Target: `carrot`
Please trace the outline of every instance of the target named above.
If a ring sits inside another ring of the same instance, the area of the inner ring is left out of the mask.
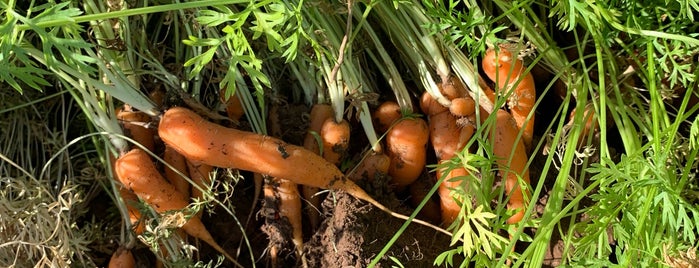
[[[498,110],[496,116],[496,123],[494,132],[491,137],[493,145],[493,153],[497,157],[496,162],[500,169],[500,176],[505,182],[505,192],[509,194],[508,205],[508,209],[517,211],[507,221],[510,225],[518,222],[523,218],[527,201],[525,194],[528,196],[529,192],[520,188],[519,183],[519,177],[524,182],[530,184],[529,172],[527,165],[527,154],[523,142],[516,142],[519,130],[512,115],[503,110]]]
[[[451,100],[458,98],[464,97],[467,95],[467,91],[463,83],[458,79],[453,76],[449,76],[449,78],[438,85],[441,93],[447,98]]]
[[[327,118],[323,124],[321,130],[320,135],[323,142],[323,157],[330,162],[337,165],[345,154],[349,146],[350,132],[350,126],[348,121],[344,119],[338,123],[332,118]]]
[[[235,94],[230,96],[228,99],[225,99],[225,89],[221,89],[220,97],[222,102],[226,105],[226,112],[229,118],[235,121],[239,121],[245,113],[245,111],[239,96]]]
[[[279,216],[288,220],[292,228],[292,241],[295,246],[297,259],[300,259],[302,254],[303,246],[303,239],[301,210],[301,204],[300,193],[299,195],[297,184],[288,180],[271,177],[264,187],[265,196],[268,197],[264,200],[276,200],[279,213]]]
[[[421,110],[427,115],[433,115],[441,113],[450,109],[444,106],[443,106],[438,102],[426,91],[422,94],[421,98],[420,103]]]
[[[210,174],[213,170],[212,166],[200,163],[193,163],[190,161],[186,161],[189,172],[190,177],[192,181],[197,187],[192,187],[191,192],[191,198],[195,199],[202,200],[203,194],[200,189],[208,189],[210,182]],[[203,211],[200,210],[196,215],[197,217],[201,217]]]
[[[515,84],[512,95],[508,98],[508,106],[516,123],[519,128],[523,129],[523,139],[526,147],[530,149],[534,128],[534,115],[527,122],[527,116],[532,112],[536,99],[536,91],[533,76],[531,73],[524,74],[525,69],[522,62],[518,59],[507,49],[502,49],[496,50],[491,48],[487,50],[482,63],[483,70],[488,77],[497,84],[500,88],[508,91]]]
[[[345,178],[341,171],[334,165],[316,154],[299,146],[291,145],[272,137],[224,127],[207,121],[189,109],[177,107],[168,110],[161,118],[158,130],[159,135],[163,141],[192,161],[204,163],[217,167],[226,168],[237,168],[243,170],[265,174],[275,177],[284,178],[299,184],[326,189],[344,191],[358,199],[365,201],[393,216],[407,221],[407,216],[393,212],[374,199],[355,183]],[[423,221],[413,219],[413,222],[419,223],[449,235],[447,231]],[[426,125],[423,120],[422,125],[426,129]]]
[[[410,194],[410,200],[412,205],[416,207],[424,200],[431,189],[435,183],[430,183],[430,179],[426,177],[421,177],[411,184],[408,189]],[[441,216],[439,203],[431,199],[427,201],[427,202],[419,212],[418,217],[419,217],[434,223],[439,223],[441,220]]]
[[[456,202],[455,198],[452,194],[452,189],[461,188],[461,184],[460,181],[451,181],[455,178],[469,175],[469,173],[464,167],[458,167],[445,174],[445,170],[438,171],[439,177],[446,176],[440,185],[438,191],[439,191],[440,199],[442,222],[444,226],[450,226],[456,219],[461,210],[461,206]],[[464,202],[464,199],[459,201]]]
[[[310,120],[308,130],[305,136],[303,147],[316,154],[320,154],[320,148],[319,143],[316,139],[317,135],[319,136],[323,125],[328,118],[332,118],[334,114],[332,106],[325,104],[316,104],[312,106],[310,114]],[[320,198],[316,195],[319,190],[317,187],[302,185],[302,192],[304,199],[308,201],[308,205],[306,208],[307,214],[309,218],[311,228],[314,230],[320,225],[320,215],[317,208],[320,207]]]
[[[584,124],[580,127],[582,127],[581,135],[578,141],[577,148],[581,148],[587,144],[590,138],[590,133],[593,133],[599,130],[599,126],[595,118],[594,120],[595,114],[593,106],[588,105],[584,109],[583,120]],[[571,128],[575,126],[574,122],[575,122],[576,109],[574,107],[569,116],[569,120],[567,124]]]
[[[145,229],[145,221],[142,217],[141,211],[135,206],[139,201],[137,196],[132,192],[119,183],[119,185],[116,185],[119,195],[122,199],[126,207],[131,227],[134,232],[134,234],[139,235],[143,233]],[[109,154],[109,158],[111,162],[112,167],[115,168],[116,158],[111,154]],[[111,170],[113,171],[113,178],[118,181],[118,177],[115,170]]]
[[[123,247],[119,247],[112,255],[108,264],[108,268],[125,268],[136,267],[136,262],[131,250],[127,249]]]
[[[384,133],[390,128],[393,123],[402,117],[401,109],[398,103],[394,101],[386,101],[379,105],[373,113],[372,118],[374,122],[376,127],[380,133]]]
[[[175,186],[167,182],[158,171],[150,157],[146,152],[140,149],[136,148],[121,156],[115,163],[115,170],[122,184],[133,191],[139,197],[160,213],[185,209],[189,203],[188,198],[176,190]],[[223,250],[215,241],[204,225],[198,217],[191,217],[181,228],[188,234],[205,242],[232,261],[236,266],[240,266],[235,259]]]
[[[389,170],[389,174],[391,177],[391,182],[396,185],[399,189],[408,185],[415,181],[421,175],[426,163],[426,149],[429,136],[429,129],[426,122],[420,118],[403,118],[395,124],[386,134],[387,154],[391,159],[391,164]]]
[[[116,117],[121,123],[127,135],[128,135],[149,150],[153,151],[155,147],[154,137],[155,133],[154,130],[145,127],[144,125],[150,122],[151,118],[145,113],[138,111],[133,111],[131,107],[127,105],[116,109]]]
[[[163,155],[163,160],[167,163],[172,166],[178,171],[183,174],[188,174],[187,170],[187,166],[186,159],[180,154],[169,146],[166,145]],[[174,170],[166,166],[164,171],[165,177],[169,183],[173,184],[177,190],[181,193],[186,196],[190,196],[190,186],[189,182]]]
[[[449,108],[450,111],[453,115],[462,117],[470,115],[475,113],[475,101],[470,97],[461,97],[453,99]]]
[[[437,158],[441,160],[451,159],[456,153],[462,149],[457,146],[459,143],[461,130],[457,122],[457,118],[449,112],[443,112],[435,115],[430,115],[428,119],[429,123],[430,141],[434,149]]]
[[[358,181],[364,178],[371,180],[375,179],[378,173],[386,175],[390,167],[391,160],[386,154],[370,151],[368,155],[359,162],[348,176],[349,179],[353,181]]]

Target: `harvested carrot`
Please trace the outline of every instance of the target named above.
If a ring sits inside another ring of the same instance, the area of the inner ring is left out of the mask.
[[[136,266],[136,262],[131,250],[127,249],[123,247],[119,247],[112,255],[108,264],[108,268],[130,268]]]
[[[524,74],[525,69],[522,62],[507,49],[502,49],[496,50],[491,48],[487,50],[482,63],[483,70],[488,77],[498,85],[500,91],[508,92],[510,90],[514,90],[508,99],[508,107],[519,128],[523,129],[523,138],[526,148],[530,148],[532,140],[534,127],[534,114],[527,122],[527,118],[532,111],[536,100],[536,91],[533,76],[531,73]]]
[[[426,122],[420,118],[404,118],[394,124],[392,128],[387,132],[386,136],[387,154],[391,159],[391,164],[389,170],[389,174],[391,177],[391,182],[396,185],[399,189],[408,185],[415,181],[420,175],[425,167],[426,161],[426,149],[429,138],[429,129]]]
[[[508,205],[508,209],[517,211],[507,221],[510,225],[519,222],[523,217],[528,200],[525,195],[529,196],[529,192],[520,188],[519,179],[528,184],[530,183],[529,172],[527,165],[528,156],[525,148],[522,142],[516,142],[519,130],[512,115],[501,109],[497,111],[495,130],[491,137],[493,145],[493,153],[497,157],[496,161],[500,169],[499,173],[501,178],[505,181],[505,192],[509,194]]]
[[[121,123],[127,135],[129,136],[149,150],[153,151],[155,147],[154,137],[155,131],[144,126],[152,120],[147,114],[139,111],[133,111],[131,107],[125,104],[124,107],[116,109],[116,117]]]
[[[398,103],[394,101],[386,101],[380,104],[373,113],[372,118],[378,131],[381,133],[385,133],[389,129],[393,123],[402,117],[401,109]]]
[[[327,118],[323,124],[321,130],[320,135],[323,142],[323,157],[330,162],[337,165],[345,155],[349,146],[350,132],[350,126],[348,121],[344,119],[338,123],[332,118]]]
[[[163,155],[163,160],[184,175],[188,175],[186,159],[180,154],[169,146],[166,145]],[[188,181],[179,174],[172,169],[167,166],[166,165],[164,171],[165,177],[169,183],[173,184],[177,190],[181,193],[186,196],[190,196],[190,185]]]
[[[367,194],[363,189],[350,180],[345,178],[341,171],[334,165],[315,153],[298,146],[288,144],[281,140],[272,137],[224,127],[207,121],[189,109],[176,107],[168,110],[161,118],[158,132],[162,140],[192,161],[204,163],[217,167],[228,168],[237,168],[243,170],[265,174],[275,177],[285,178],[299,184],[334,190],[342,190],[359,199],[367,202],[397,218],[408,220],[406,216],[393,212]],[[441,228],[420,220],[412,221],[427,226],[451,236],[451,234]],[[423,120],[422,125],[425,130],[426,126]]]
[[[150,157],[146,152],[140,149],[136,148],[123,155],[116,161],[115,170],[122,184],[133,191],[140,198],[160,213],[182,210],[189,206],[188,198],[176,190],[175,186],[167,182],[158,171]],[[235,264],[239,266],[233,257],[226,253],[215,241],[204,225],[198,217],[191,217],[181,228],[188,234],[205,242],[213,248],[225,256]]]
[[[387,176],[390,165],[391,160],[386,154],[370,151],[368,155],[359,162],[348,176],[349,179],[353,181],[358,181],[364,178],[368,180],[372,180],[376,178],[377,174],[381,173]]]
[[[310,120],[308,130],[305,136],[303,147],[316,154],[320,155],[320,144],[316,137],[320,137],[320,133],[323,125],[328,118],[332,118],[334,114],[332,106],[325,104],[316,104],[312,106],[310,113]],[[302,193],[304,198],[309,203],[306,207],[306,211],[309,218],[311,228],[314,230],[320,225],[320,215],[318,209],[320,206],[320,197],[316,196],[319,190],[317,187],[302,185]]]

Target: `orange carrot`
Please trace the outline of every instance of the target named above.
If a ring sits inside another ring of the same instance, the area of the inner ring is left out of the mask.
[[[462,117],[470,115],[475,113],[475,101],[470,97],[459,97],[451,100],[451,106],[448,108],[453,115]]]
[[[396,185],[399,189],[410,184],[418,178],[425,167],[426,161],[426,148],[429,137],[429,129],[426,122],[420,118],[403,118],[395,124],[386,134],[387,154],[391,159],[391,164],[389,170],[389,174],[392,178],[391,182]]]
[[[498,110],[496,116],[496,123],[494,132],[491,137],[493,145],[493,153],[497,157],[496,161],[500,169],[499,173],[501,178],[505,181],[505,192],[509,194],[508,209],[516,210],[515,214],[506,221],[511,224],[519,222],[524,215],[527,199],[525,199],[525,195],[529,196],[529,192],[521,189],[519,185],[519,177],[524,182],[530,184],[529,171],[527,167],[527,154],[524,145],[521,141],[516,143],[519,130],[512,115],[503,110]]]
[[[393,123],[402,117],[401,109],[398,103],[394,101],[386,101],[376,108],[372,115],[373,120],[377,129],[380,133],[384,133],[390,128]]]
[[[421,110],[427,115],[433,115],[441,113],[448,110],[448,108],[440,104],[426,91],[422,94],[421,98],[420,103]]]
[[[410,200],[412,205],[416,207],[424,200],[431,189],[435,183],[430,183],[430,179],[427,179],[427,177],[421,177],[411,184],[408,189],[410,194]],[[427,202],[419,212],[418,217],[419,217],[434,223],[441,223],[441,216],[439,203],[431,199],[427,201]]]
[[[128,268],[135,267],[136,265],[135,259],[131,251],[131,250],[121,247],[119,247],[112,255],[108,264],[108,268]]]
[[[221,89],[220,97],[222,102],[226,104],[226,112],[229,118],[235,121],[239,121],[245,113],[245,111],[241,101],[240,100],[239,96],[235,94],[230,96],[228,99],[225,99],[225,89]]]
[[[145,229],[145,221],[142,217],[141,211],[135,206],[139,201],[137,196],[132,192],[119,183],[116,187],[126,207],[130,223],[135,235],[139,235],[143,233]],[[114,169],[116,161],[116,158],[111,154],[109,154],[109,159],[110,159],[112,168]],[[118,177],[115,170],[111,170],[113,171],[113,179],[118,181]]]
[[[531,73],[524,74],[525,69],[521,61],[514,56],[509,50],[505,49],[496,50],[491,48],[486,53],[482,62],[483,70],[488,77],[498,85],[501,91],[508,92],[515,83],[516,86],[508,99],[508,106],[517,125],[520,129],[524,129],[523,134],[523,138],[526,148],[530,148],[534,129],[534,115],[527,122],[527,116],[532,112],[536,99],[536,91],[533,76]]]
[[[578,141],[577,148],[580,148],[588,143],[590,138],[590,134],[598,131],[599,127],[598,122],[594,118],[595,116],[594,107],[589,105],[584,108],[583,120],[584,124],[580,127],[582,127],[581,135]],[[569,116],[569,120],[567,124],[570,127],[574,127],[576,110],[575,107],[571,112]]]
[[[434,149],[437,158],[441,160],[451,159],[456,153],[462,149],[457,146],[459,143],[461,130],[457,122],[457,118],[449,112],[443,112],[435,115],[430,115],[428,119],[430,131],[430,141]]]
[[[353,169],[352,173],[348,175],[348,178],[353,181],[358,181],[365,177],[368,180],[374,180],[378,173],[386,175],[389,169],[391,160],[388,156],[382,153],[378,153],[371,150],[368,155],[358,163],[356,167]]]
[[[332,118],[327,118],[323,124],[321,130],[320,135],[323,142],[323,157],[330,162],[337,165],[345,154],[349,146],[350,132],[350,127],[349,122],[344,119],[338,123]]]
[[[116,117],[121,123],[127,135],[151,151],[153,151],[155,147],[154,137],[155,133],[154,130],[145,127],[144,125],[150,122],[151,118],[145,113],[138,111],[133,111],[131,107],[125,104],[124,107],[116,109]]]
[[[292,241],[295,245],[297,258],[301,258],[303,246],[302,218],[300,212],[302,211],[301,204],[300,193],[299,195],[297,184],[288,180],[270,177],[264,187],[265,200],[276,200],[279,213],[279,216],[288,220],[292,228]]]
[[[115,166],[115,170],[122,184],[133,191],[140,198],[160,213],[182,210],[186,208],[189,203],[187,197],[178,192],[174,186],[166,181],[158,171],[150,157],[145,151],[137,148],[130,151],[117,159]],[[235,264],[239,266],[233,257],[226,253],[215,241],[204,225],[198,217],[192,217],[181,227],[188,234],[205,242],[213,248],[225,256]]]
[[[441,208],[442,222],[444,226],[450,226],[456,219],[461,210],[461,206],[456,201],[452,193],[452,189],[461,188],[461,181],[451,181],[455,178],[469,175],[469,173],[464,167],[458,167],[445,174],[445,170],[438,171],[439,178],[446,176],[442,183],[440,185],[438,191],[439,191]],[[464,202],[464,200],[460,200],[460,202]]]
[[[160,136],[163,141],[192,161],[204,163],[217,167],[228,168],[235,168],[269,175],[275,177],[285,178],[298,184],[333,190],[342,190],[359,199],[367,202],[397,218],[408,219],[405,215],[395,213],[374,199],[355,183],[345,177],[337,167],[320,156],[299,146],[291,145],[272,137],[224,127],[207,121],[189,109],[177,107],[168,110],[161,118],[158,130]],[[420,220],[413,221],[450,235],[447,231]],[[422,121],[422,128],[427,129],[426,124]],[[415,121],[410,119],[402,121]],[[428,137],[424,137],[425,143]]]
[[[190,196],[194,199],[202,200],[203,196],[201,189],[208,189],[210,182],[210,174],[213,170],[212,166],[201,163],[193,163],[190,161],[186,161],[189,172],[190,177],[194,185],[198,186],[199,188],[192,186]],[[203,211],[199,211],[196,215],[197,217],[201,217]]]
[[[308,130],[305,136],[303,147],[316,154],[320,154],[320,149],[319,142],[315,137],[320,137],[320,133],[323,125],[328,118],[332,118],[334,114],[332,106],[325,104],[316,104],[312,106],[310,114],[310,120]],[[316,195],[319,190],[317,187],[302,185],[302,192],[304,199],[308,201],[306,208],[312,230],[314,230],[320,225],[320,216],[318,209],[320,206],[320,198]]]
[[[186,159],[180,154],[169,146],[166,145],[163,155],[163,160],[167,163],[172,166],[178,171],[186,176],[188,174],[187,170],[187,166]],[[166,166],[164,171],[165,177],[169,183],[173,184],[177,190],[181,193],[186,196],[190,196],[190,186],[189,182],[174,170]]]

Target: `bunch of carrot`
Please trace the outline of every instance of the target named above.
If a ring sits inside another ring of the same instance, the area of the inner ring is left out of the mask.
[[[476,120],[485,121],[490,113],[495,113],[494,130],[489,136],[508,198],[508,208],[515,212],[506,222],[515,223],[522,219],[528,200],[528,192],[520,182],[529,183],[527,147],[531,145],[534,116],[532,112],[535,95],[533,80],[530,74],[525,74],[522,63],[507,50],[488,50],[483,60],[483,68],[488,77],[494,80],[498,93],[507,96],[509,113],[504,108],[493,111],[481,110],[481,118],[476,118],[477,104],[460,81],[451,77],[439,85],[440,93],[449,101],[446,107],[426,92],[420,101],[420,106],[427,119],[401,108],[396,102],[386,102],[374,111],[373,116],[379,132],[384,134],[385,151],[377,150],[368,154],[355,169],[352,176],[347,176],[338,168],[348,149],[350,133],[349,124],[346,120],[337,121],[332,106],[321,104],[314,105],[311,111],[309,131],[302,147],[287,143],[277,138],[227,127],[208,121],[190,109],[179,107],[170,108],[160,116],[156,133],[147,126],[151,118],[118,112],[126,130],[145,150],[138,148],[123,152],[114,163],[116,176],[125,190],[122,198],[133,200],[138,197],[159,213],[185,212],[192,198],[201,198],[198,189],[205,189],[209,182],[209,173],[215,168],[235,168],[269,176],[275,188],[264,188],[284,200],[296,200],[280,207],[280,215],[289,219],[294,228],[294,239],[297,255],[301,258],[301,205],[297,185],[302,186],[304,195],[314,207],[318,208],[317,189],[342,190],[395,216],[405,217],[392,212],[376,201],[353,181],[374,178],[378,172],[389,175],[392,186],[399,190],[411,187],[411,194],[420,195],[414,190],[425,186],[413,186],[426,168],[428,145],[432,147],[439,162],[447,161],[466,148],[475,131]],[[449,170],[439,169],[437,173],[442,182],[439,187],[441,214],[440,222],[447,226],[454,222],[461,210],[459,203],[468,201],[454,197],[453,188],[464,187],[457,178],[471,175],[464,167]],[[234,259],[219,246],[202,223],[199,215],[188,215],[187,220],[181,227],[186,234],[204,241],[235,263]],[[153,151],[156,135],[164,144],[163,158],[168,165],[162,176],[146,150]],[[238,100],[228,100],[228,110],[232,120],[237,121],[242,115]],[[311,227],[316,228],[320,222],[318,214],[308,209]],[[139,223],[135,214],[134,225]]]

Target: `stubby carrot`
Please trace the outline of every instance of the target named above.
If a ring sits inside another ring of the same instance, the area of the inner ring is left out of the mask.
[[[394,101],[385,101],[380,105],[376,108],[372,114],[372,118],[374,122],[375,126],[380,133],[384,133],[390,128],[393,123],[402,117],[401,109],[398,103]]]
[[[320,136],[323,143],[323,157],[330,162],[337,165],[345,155],[349,146],[350,134],[350,126],[348,121],[343,119],[341,122],[337,122],[332,118],[327,118],[323,124],[321,129]]]
[[[359,162],[348,176],[349,179],[353,181],[358,181],[363,179],[372,180],[380,173],[387,176],[390,165],[391,160],[386,154],[370,151],[366,157]]]
[[[399,189],[409,185],[417,179],[425,168],[426,158],[427,143],[429,139],[429,129],[426,122],[420,118],[403,118],[393,125],[386,135],[387,154],[391,159],[391,164],[389,170],[389,174],[391,177],[391,183],[395,184]]]
[[[171,184],[166,181],[156,168],[149,155],[144,151],[138,148],[132,150],[118,158],[115,164],[115,170],[119,179],[123,185],[134,192],[137,196],[143,200],[159,213],[182,210],[188,206],[188,197],[183,195]],[[234,258],[227,253],[216,242],[198,217],[191,217],[181,228],[188,234],[205,242],[222,254],[238,266]]]
[[[482,68],[485,73],[499,88],[501,92],[506,92],[513,91],[508,100],[508,106],[516,123],[519,128],[523,129],[523,138],[526,148],[530,148],[532,140],[534,127],[534,114],[527,122],[527,118],[532,111],[536,100],[536,90],[533,75],[530,73],[524,73],[525,69],[522,62],[508,50],[503,48],[497,50],[493,48],[487,50],[482,62]]]
[[[136,266],[136,262],[131,250],[121,247],[119,247],[112,255],[108,264],[108,268],[131,268]]]

